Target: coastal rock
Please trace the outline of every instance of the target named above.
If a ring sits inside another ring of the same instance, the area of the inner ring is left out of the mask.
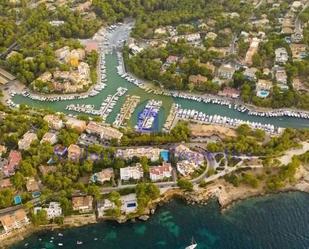
[[[128,219],[124,216],[120,217],[119,216],[116,220],[117,222],[121,224],[126,222],[127,220]]]
[[[141,220],[146,221],[151,217],[147,215],[143,215],[138,218]]]

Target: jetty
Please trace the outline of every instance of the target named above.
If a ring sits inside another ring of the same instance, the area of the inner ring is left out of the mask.
[[[83,105],[77,104],[71,104],[66,106],[66,110],[73,111],[81,113],[96,115],[98,115],[102,117],[103,121],[105,121],[107,117],[113,109],[119,99],[119,97],[123,96],[127,91],[127,88],[125,88],[119,87],[114,95],[108,95],[106,99],[102,102],[101,107],[99,110],[95,109],[95,105],[91,105],[81,104]]]
[[[153,99],[149,101],[148,102],[143,111],[139,114],[138,119],[137,125],[135,127],[137,131],[142,132],[149,132],[152,130],[154,122],[155,122],[159,112],[160,108],[162,105],[162,101],[157,101]]]
[[[140,97],[138,96],[133,95],[133,96],[128,95],[126,98],[125,102],[122,107],[119,114],[118,113],[115,120],[112,124],[116,127],[120,127],[124,125],[131,117],[138,104],[140,101]]]

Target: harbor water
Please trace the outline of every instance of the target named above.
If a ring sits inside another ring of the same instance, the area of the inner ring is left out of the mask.
[[[100,107],[102,102],[106,99],[108,95],[112,95],[116,93],[118,87],[123,87],[129,89],[124,96],[120,97],[112,111],[108,116],[106,120],[107,123],[113,123],[125,100],[125,95],[136,95],[141,97],[141,101],[132,115],[130,123],[133,128],[137,123],[138,115],[143,109],[149,99],[161,100],[163,103],[158,116],[158,129],[161,129],[169,113],[172,103],[180,104],[183,109],[193,109],[211,115],[218,115],[227,117],[273,125],[277,127],[287,127],[302,128],[309,127],[309,120],[289,117],[271,117],[269,118],[257,116],[251,116],[246,113],[239,112],[226,106],[215,104],[199,102],[192,100],[160,95],[155,95],[147,92],[126,80],[118,75],[117,70],[118,62],[116,53],[106,54],[106,67],[107,85],[98,95],[84,99],[67,100],[65,101],[45,102],[31,99],[20,95],[16,95],[13,97],[13,101],[18,104],[26,104],[30,106],[49,108],[50,109],[66,113],[79,114],[65,109],[68,104],[87,104],[94,105],[97,110]]]
[[[41,232],[33,235],[10,248],[14,249],[30,248],[34,249],[47,248],[59,248],[59,242],[64,249],[82,248],[87,249],[183,249],[190,244],[193,236],[198,245],[197,249],[309,249],[309,214],[308,210],[309,202],[309,194],[296,192],[294,193],[284,193],[263,197],[250,199],[238,203],[226,212],[222,214],[216,201],[211,201],[205,206],[191,206],[179,201],[172,201],[162,207],[146,222],[137,221],[120,224],[113,222],[103,222],[98,224],[64,230]],[[76,245],[78,240],[80,244]]]

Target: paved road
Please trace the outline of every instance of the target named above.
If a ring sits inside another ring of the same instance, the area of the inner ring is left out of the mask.
[[[227,167],[222,171],[217,174],[207,177],[207,173],[209,169],[211,164],[209,161],[207,156],[205,156],[207,163],[207,164],[206,168],[202,174],[195,178],[190,180],[190,182],[194,184],[198,184],[203,181],[208,182],[206,183],[213,181],[241,168],[250,168],[252,169],[257,168],[261,168],[264,166],[260,165],[246,166],[242,164],[244,159],[251,159],[258,158],[260,157],[255,157],[241,156],[237,158],[243,159],[240,162],[233,167]],[[120,182],[117,187],[110,187],[106,188],[106,187],[102,188],[102,193],[104,194],[109,193],[113,191],[117,191],[128,188],[135,188],[137,184],[132,184],[122,185]],[[173,180],[175,181],[165,182],[163,182],[153,183],[160,188],[172,188],[177,187],[177,179]]]
[[[102,188],[102,193],[104,194],[109,193],[113,191],[118,191],[124,189],[131,188],[135,188],[137,184],[129,184],[125,185],[120,185],[116,187],[114,187]],[[173,182],[165,182],[153,183],[160,188],[167,188],[175,187],[177,186],[177,182],[171,181]]]
[[[260,0],[258,4],[254,7],[254,9],[258,9],[264,2],[266,0]]]
[[[14,211],[24,207],[24,205],[20,205],[22,204],[14,206],[13,206],[3,209],[0,210],[0,215],[3,215]],[[29,201],[34,205],[42,204],[41,203],[41,202],[40,198],[36,198]]]
[[[117,187],[102,188],[102,193],[108,193],[113,191],[117,191],[122,189],[131,188],[135,188],[137,184],[134,184],[122,185],[120,182]],[[177,187],[177,176],[176,178],[174,173],[173,176],[174,174],[174,180],[169,182],[161,182],[153,183],[160,188],[170,188]],[[207,164],[206,168],[202,174],[195,178],[191,180],[190,180],[193,184],[197,184],[203,180],[204,180],[207,174],[209,167],[210,164],[207,157],[205,157],[206,159]],[[174,172],[174,170],[172,171]]]
[[[300,17],[300,15],[308,6],[309,8],[309,1],[307,1],[300,12],[299,13],[296,18],[295,23],[295,32],[301,32],[302,27],[302,23],[299,17]]]
[[[240,169],[244,169],[248,168],[252,169],[263,168],[263,165],[253,165],[249,166],[241,165],[243,162],[244,161],[240,161],[238,164],[233,167],[228,167],[224,170],[219,173],[206,178],[205,177],[205,182],[208,183],[218,179],[225,176],[226,175],[232,173],[232,172]]]

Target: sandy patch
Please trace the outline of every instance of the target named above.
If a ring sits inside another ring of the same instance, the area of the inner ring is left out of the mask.
[[[236,137],[236,133],[233,129],[222,126],[216,125],[196,124],[190,124],[189,127],[193,136],[200,137],[208,137],[214,135],[216,135],[220,137],[221,138],[223,138],[227,136],[232,137]]]

